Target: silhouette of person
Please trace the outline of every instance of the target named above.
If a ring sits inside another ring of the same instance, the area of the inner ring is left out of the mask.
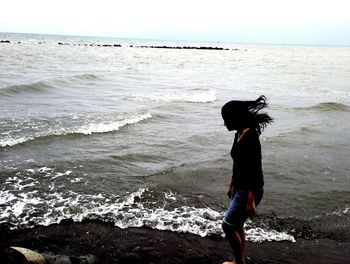
[[[244,248],[245,242],[245,234],[243,228],[244,224],[248,217],[252,217],[256,215],[256,207],[260,202],[263,196],[263,189],[264,183],[261,156],[261,147],[259,137],[264,128],[274,120],[266,113],[259,112],[267,106],[266,97],[262,95],[256,101],[230,101],[223,106],[221,112],[224,124],[229,131],[236,131],[232,148],[230,153],[233,160],[233,170],[232,179],[228,187],[227,194],[231,200],[230,205],[223,219],[222,227],[231,246],[235,259],[234,261],[224,262],[227,264],[245,264]]]

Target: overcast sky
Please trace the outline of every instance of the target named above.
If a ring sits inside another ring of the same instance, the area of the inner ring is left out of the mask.
[[[261,43],[284,43],[334,45],[345,45],[350,46],[350,0],[210,0],[123,0],[1,0],[0,7],[0,32],[42,33],[53,34],[142,38],[177,40],[246,42]]]

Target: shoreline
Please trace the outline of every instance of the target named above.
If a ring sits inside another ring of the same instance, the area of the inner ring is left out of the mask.
[[[220,237],[202,237],[192,234],[156,230],[144,227],[136,228],[121,229],[110,223],[98,221],[87,220],[82,222],[75,223],[71,221],[65,221],[59,224],[47,226],[38,226],[32,229],[10,230],[4,225],[0,225],[0,262],[4,263],[5,256],[4,251],[10,246],[24,247],[42,253],[48,253],[58,256],[78,256],[95,255],[99,263],[171,263],[202,264],[211,263],[216,264],[232,259],[232,254],[227,239]],[[259,244],[250,242],[246,242],[246,254],[249,258],[247,263],[263,264],[269,263],[347,263],[350,252],[350,242],[341,242],[326,238],[308,240],[299,238],[295,243],[289,242],[267,242]]]

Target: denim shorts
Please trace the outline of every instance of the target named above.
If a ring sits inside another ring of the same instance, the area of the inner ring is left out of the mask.
[[[243,226],[248,217],[247,206],[248,197],[249,191],[244,189],[238,188],[234,188],[232,192],[230,205],[227,211],[223,220],[226,224],[233,226],[237,228],[243,228]],[[263,196],[263,188],[254,191],[256,195],[255,198],[255,205],[257,206],[260,202]]]

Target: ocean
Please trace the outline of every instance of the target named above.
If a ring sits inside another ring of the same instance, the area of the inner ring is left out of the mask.
[[[340,240],[349,239],[350,205],[350,47],[273,45],[191,42],[0,33],[0,56],[0,223],[16,229],[55,224],[65,220],[80,221],[90,219],[112,222],[120,228],[147,226],[154,229],[193,233],[201,236],[222,235],[221,220],[229,203],[225,193],[231,176],[232,162],[230,155],[234,134],[226,130],[220,113],[222,105],[230,100],[253,100],[263,94],[269,99],[268,113],[274,118],[274,123],[266,128],[261,136],[265,185],[265,195],[258,209],[259,218],[246,222],[247,240],[255,242],[274,241],[296,241],[300,238],[336,237]],[[222,47],[223,49],[200,49],[192,47]]]

